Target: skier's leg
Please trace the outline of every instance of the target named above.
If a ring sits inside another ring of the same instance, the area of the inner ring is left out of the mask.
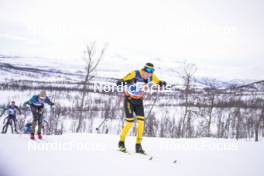
[[[32,128],[30,135],[31,140],[32,139],[35,139],[34,134],[35,136],[35,130],[37,121],[36,117],[33,117]]]
[[[120,137],[120,141],[124,142],[126,138],[126,137],[128,134],[130,130],[133,126],[134,118],[128,118],[127,117],[126,122],[122,130]]]
[[[13,128],[12,124],[12,120],[9,116],[7,123],[7,128],[6,132],[7,132],[9,125],[11,127],[11,131],[13,135]]]
[[[38,138],[41,139],[42,139],[41,131],[42,129],[42,122],[43,116],[44,115],[40,114],[38,120],[38,133],[37,131],[38,135]]]
[[[17,120],[15,116],[13,119],[14,129],[14,130],[18,135],[17,126]]]
[[[11,130],[12,134],[14,133],[13,124],[11,118],[10,121],[9,125],[11,126]]]
[[[136,153],[140,153],[145,154],[145,152],[142,147],[141,142],[142,142],[142,138],[144,131],[144,116],[137,116],[137,130],[136,145],[135,147]]]
[[[31,109],[33,116],[32,129],[31,133],[31,137],[29,138],[34,139],[36,125],[37,125],[38,118],[37,109],[35,107],[31,107]]]
[[[126,115],[127,119],[126,117],[126,122],[122,130],[120,137],[120,141],[123,142],[125,141],[126,137],[133,125],[134,120],[133,113],[133,107],[131,103],[129,101],[127,96],[124,101],[124,106]]]
[[[12,115],[13,116],[10,116],[9,120],[9,124],[11,127],[12,134],[13,134],[15,130],[16,133],[18,133],[16,129],[16,117]]]
[[[142,138],[144,131],[144,111],[143,100],[139,100],[137,106],[134,107],[135,112],[137,120],[137,131],[136,144],[140,144],[142,140]]]
[[[37,123],[37,117],[33,117],[32,128],[32,132],[30,133],[35,134],[35,130]]]
[[[19,133],[17,129],[16,122],[14,122],[14,129],[17,134]]]
[[[126,137],[128,134],[133,125],[134,119],[135,118],[127,118],[127,120],[125,121],[127,121],[123,128],[121,133],[120,138],[118,145],[120,151],[125,152],[126,152],[125,141]]]
[[[144,116],[137,116],[137,131],[136,144],[141,144],[142,138],[144,131]]]
[[[128,134],[133,125],[134,120],[133,113],[133,107],[131,103],[131,102],[128,101],[128,97],[126,97],[124,101],[124,107],[126,115],[127,119],[126,117],[126,122],[121,132],[120,136],[119,145],[118,143],[119,150],[124,152],[126,151],[125,142],[126,137]]]
[[[137,105],[139,106],[135,106],[135,111],[137,119],[137,129],[136,146],[136,152],[138,153],[142,153],[144,154],[145,152],[142,148],[141,144],[144,131],[144,112],[143,101],[142,101]]]
[[[42,129],[42,116],[40,115],[38,119],[38,129],[37,133],[40,134]]]

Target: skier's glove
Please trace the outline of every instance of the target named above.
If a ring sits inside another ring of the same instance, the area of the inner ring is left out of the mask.
[[[166,81],[160,81],[159,84],[161,87],[166,87],[167,85]]]
[[[121,86],[125,85],[125,81],[121,79],[122,80],[118,80],[116,83],[117,86],[120,86],[123,85]]]
[[[30,110],[30,106],[28,105],[24,105],[22,108],[23,111],[27,111]]]

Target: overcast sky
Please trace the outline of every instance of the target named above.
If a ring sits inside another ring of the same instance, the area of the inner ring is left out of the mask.
[[[29,56],[37,56],[55,58],[64,60],[77,59],[81,58],[82,53],[85,43],[95,40],[100,44],[108,42],[108,55],[112,57],[117,55],[128,58],[128,62],[139,62],[145,59],[161,58],[178,61],[186,59],[198,65],[199,76],[204,76],[228,79],[252,79],[257,80],[264,79],[264,44],[264,3],[260,0],[160,0],[61,0],[0,0],[0,54],[5,54]]]

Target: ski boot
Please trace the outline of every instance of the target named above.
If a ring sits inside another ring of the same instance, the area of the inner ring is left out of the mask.
[[[124,152],[126,152],[126,148],[124,142],[123,141],[119,141],[118,145],[119,149],[119,151]]]
[[[38,133],[38,139],[42,139],[42,137],[41,133]]]
[[[31,132],[30,137],[31,140],[35,140],[35,137],[33,132],[32,134]]]
[[[136,149],[136,153],[143,154],[147,154],[145,152],[142,148],[141,144],[136,144],[135,149]]]

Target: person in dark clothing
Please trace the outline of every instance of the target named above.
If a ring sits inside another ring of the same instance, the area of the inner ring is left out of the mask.
[[[4,110],[0,116],[1,118],[6,111],[8,112],[8,116],[6,117],[6,121],[2,129],[2,133],[6,133],[10,124],[12,132],[12,134],[14,130],[17,134],[18,133],[16,125],[17,117],[16,119],[17,110],[21,116],[21,111],[17,105],[16,107],[15,101],[12,101],[10,105],[6,106],[8,107],[4,109]],[[12,122],[14,125],[14,129],[13,131],[13,127]]]
[[[39,139],[43,139],[42,138],[41,130],[43,117],[44,109],[44,104],[46,103],[50,105],[51,106],[55,105],[54,104],[48,97],[46,93],[46,91],[42,90],[39,95],[35,95],[29,100],[24,103],[24,106],[29,105],[31,109],[32,115],[33,113],[32,131],[30,135],[30,139],[34,140],[35,138],[35,129],[37,124],[38,126],[38,132],[37,130],[38,137]]]

